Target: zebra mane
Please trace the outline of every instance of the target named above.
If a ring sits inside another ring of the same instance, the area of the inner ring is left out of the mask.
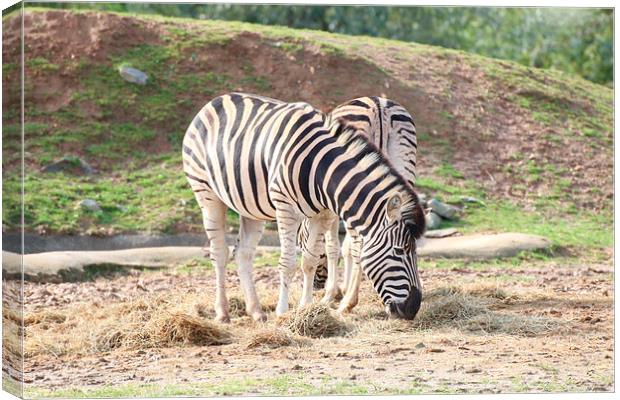
[[[348,126],[345,120],[339,117],[337,121],[332,121],[330,129],[340,144],[347,146],[347,151],[358,157],[362,154],[361,163],[369,165],[378,160],[383,164],[371,173],[385,176],[392,176],[397,182],[397,186],[389,191],[391,192],[398,193],[401,197],[403,201],[401,208],[401,217],[413,237],[417,240],[424,233],[425,227],[425,221],[424,212],[420,204],[418,196],[410,185],[385,156],[381,150],[364,135],[357,134],[355,128]]]

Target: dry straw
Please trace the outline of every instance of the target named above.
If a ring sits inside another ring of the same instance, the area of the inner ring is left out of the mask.
[[[500,302],[514,301],[518,296],[508,294],[497,287],[477,285],[466,287],[447,286],[440,287],[428,293],[418,316],[414,321],[414,327],[421,329],[432,329],[444,326],[451,326],[465,331],[485,333],[502,333],[526,336],[533,336],[550,332],[556,330],[562,326],[559,322],[548,318],[535,316],[525,316],[510,314],[503,314],[492,310],[493,306]]]
[[[118,348],[139,349],[158,347],[170,347],[176,345],[218,345],[230,342],[230,334],[224,327],[209,320],[178,311],[169,311],[170,305],[169,300],[162,297],[144,298],[121,306],[115,309],[117,317],[100,326],[90,339],[95,351],[107,351]]]
[[[258,348],[262,347],[271,348],[276,348],[289,346],[302,345],[307,343],[303,338],[293,334],[287,330],[280,328],[265,328],[252,335],[248,341],[247,346],[249,348]]]
[[[336,336],[344,334],[347,330],[347,326],[343,320],[333,316],[328,305],[314,303],[303,307],[295,309],[286,314],[279,319],[278,324],[285,327],[295,334],[316,338]]]

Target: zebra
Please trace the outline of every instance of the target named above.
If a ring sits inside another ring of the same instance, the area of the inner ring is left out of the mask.
[[[393,100],[373,96],[352,99],[336,107],[327,117],[331,121],[338,120],[365,136],[382,150],[388,154],[395,168],[413,188],[416,180],[416,163],[417,147],[416,128],[411,114],[402,106]],[[351,248],[351,233],[348,232],[343,243],[342,250],[345,266],[343,283],[340,288],[334,287],[338,277],[334,276],[333,281],[327,282],[329,276],[326,256],[322,255],[315,274],[314,289],[321,289],[327,285],[325,302],[329,302],[336,296],[338,291],[346,293],[351,282],[352,273]],[[301,224],[298,240],[301,247],[304,248],[309,224],[305,221]],[[351,302],[356,304],[357,300],[354,294],[358,291],[361,276],[354,275],[353,290]],[[352,308],[355,304],[347,304],[343,310]]]
[[[183,169],[202,212],[204,228],[210,243],[209,254],[215,266],[216,284],[215,312],[217,321],[228,322],[229,318],[225,284],[225,276],[228,251],[225,241],[225,216],[227,208],[234,209],[240,216],[239,242],[235,257],[240,282],[246,302],[246,312],[256,321],[266,320],[256,293],[252,276],[252,262],[257,244],[262,234],[264,221],[276,221],[280,242],[281,252],[278,265],[280,284],[276,315],[280,316],[288,311],[288,294],[296,263],[296,233],[302,219],[309,218],[309,235],[302,256],[303,285],[300,307],[311,303],[313,279],[319,255],[323,250],[319,238],[324,236],[328,263],[331,269],[338,260],[339,245],[331,233],[339,218],[354,232],[358,251],[352,255],[371,280],[384,305],[387,314],[412,320],[418,311],[422,300],[421,284],[417,267],[416,242],[425,229],[424,213],[412,188],[384,157],[379,149],[362,136],[338,121],[328,125],[323,114],[306,103],[290,103],[251,94],[231,93],[214,98],[200,110],[188,127],[183,140]]]

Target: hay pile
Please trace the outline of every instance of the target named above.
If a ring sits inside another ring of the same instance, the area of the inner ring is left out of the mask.
[[[176,310],[162,296],[150,299],[142,298],[136,301],[116,307],[110,314],[116,314],[116,318],[110,319],[96,328],[91,338],[93,349],[97,351],[107,351],[118,348],[133,349],[141,349],[159,347],[170,347],[176,345],[216,345],[230,343],[230,333],[220,325],[205,319]]]
[[[466,320],[489,311],[479,299],[479,298],[459,293],[449,293],[449,294],[429,296],[427,302],[422,304],[422,308],[414,321],[414,325],[418,328],[423,329],[429,329],[448,324],[454,321],[461,320]]]
[[[257,348],[261,347],[270,348],[275,348],[307,344],[307,342],[297,335],[293,334],[287,330],[280,328],[266,328],[252,335],[248,341],[247,346],[249,348]]]
[[[502,333],[526,336],[533,336],[550,332],[560,328],[560,323],[549,318],[534,316],[525,316],[499,313],[492,310],[498,301],[504,302],[518,298],[514,295],[509,295],[504,291],[496,287],[476,285],[462,288],[451,286],[440,287],[430,292],[426,296],[419,314],[413,322],[414,326],[419,329],[432,329],[444,326],[452,326],[458,329],[472,332],[487,333]]]
[[[285,327],[293,333],[314,338],[319,338],[336,336],[344,334],[347,330],[347,326],[344,321],[333,316],[328,306],[316,303],[313,303],[304,307],[295,309],[290,311],[278,320],[278,324]]]

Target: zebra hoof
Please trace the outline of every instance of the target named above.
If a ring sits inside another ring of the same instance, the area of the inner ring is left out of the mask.
[[[254,321],[259,322],[266,322],[267,320],[267,316],[264,312],[260,311],[261,312],[256,312],[252,314],[252,317]]]
[[[337,309],[337,313],[342,315],[351,313],[352,307],[344,304]]]
[[[217,316],[216,317],[216,321],[220,323],[230,323],[230,317],[227,315],[219,315]]]

